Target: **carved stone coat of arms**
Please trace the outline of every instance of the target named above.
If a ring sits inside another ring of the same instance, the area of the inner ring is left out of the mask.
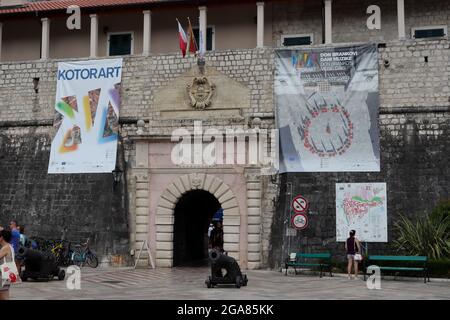
[[[191,85],[187,85],[187,90],[189,97],[189,102],[192,107],[196,109],[204,109],[210,106],[212,101],[213,96],[216,88],[216,86],[210,82],[207,78],[203,76],[204,77],[195,77]]]

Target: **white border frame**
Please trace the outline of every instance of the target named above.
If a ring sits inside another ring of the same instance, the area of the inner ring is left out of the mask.
[[[437,38],[447,38],[448,36],[448,26],[446,25],[431,25],[433,26],[429,26],[415,27],[411,28],[411,39],[416,39],[414,35],[416,30],[423,30],[440,29],[444,29],[444,31],[445,35],[442,37],[429,37],[428,39]],[[420,39],[426,39],[428,38],[417,38]]]
[[[314,35],[313,33],[309,33],[307,34],[282,34],[281,36],[281,40],[280,47],[295,47],[293,46],[286,46],[283,44],[285,39],[286,38],[303,37],[310,37],[311,41],[311,44],[308,45],[313,45],[314,43]],[[308,46],[306,45],[295,45],[298,46]]]
[[[216,36],[215,25],[207,25],[207,29],[210,28],[212,29],[212,47],[211,51],[215,51],[216,47]],[[199,26],[192,26],[193,31],[195,30],[199,30]],[[197,44],[198,48],[200,44],[198,42]],[[208,53],[208,50],[207,51]]]
[[[131,47],[129,56],[130,55],[134,55],[134,31],[121,31],[117,32],[108,32],[107,35],[107,41],[106,52],[108,57],[110,57],[110,36],[112,35],[116,35],[131,34]]]

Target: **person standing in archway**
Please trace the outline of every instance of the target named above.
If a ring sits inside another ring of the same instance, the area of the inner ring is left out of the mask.
[[[224,252],[223,245],[224,245],[223,232],[222,224],[219,220],[216,224],[216,225],[212,231],[211,230],[210,241],[210,245],[211,249],[215,249],[223,253]]]

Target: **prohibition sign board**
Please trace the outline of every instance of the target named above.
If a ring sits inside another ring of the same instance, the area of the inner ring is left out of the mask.
[[[297,213],[306,213],[308,209],[309,205],[309,204],[305,198],[303,196],[299,195],[295,197],[292,202],[292,207],[296,214]]]
[[[299,230],[305,229],[308,225],[308,219],[306,215],[301,213],[297,213],[299,214],[295,214],[292,218],[292,226]]]

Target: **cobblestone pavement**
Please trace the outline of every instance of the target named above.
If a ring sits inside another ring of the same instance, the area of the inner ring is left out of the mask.
[[[65,281],[54,280],[49,282],[40,282],[30,281],[12,286],[10,294],[12,299],[150,299],[202,299],[240,300],[251,299],[259,300],[274,299],[280,300],[291,299],[390,299],[450,299],[450,282],[434,281],[424,284],[419,277],[401,281],[395,280],[381,280],[381,290],[368,290],[363,280],[351,280],[339,275],[320,278],[314,275],[291,275],[285,276],[279,272],[260,270],[246,272],[249,279],[248,286],[237,289],[233,287],[224,287],[207,289],[204,282],[208,274],[208,268],[141,269],[134,270],[129,268],[113,269],[96,269],[82,268],[81,290],[67,290]]]

